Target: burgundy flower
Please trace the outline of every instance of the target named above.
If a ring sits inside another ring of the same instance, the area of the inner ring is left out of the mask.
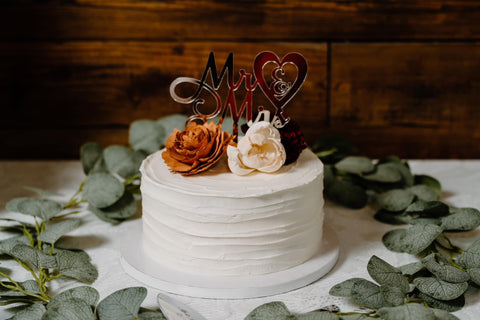
[[[294,120],[290,119],[290,121],[282,128],[278,128],[281,135],[281,141],[285,149],[286,153],[286,158],[285,165],[295,162],[298,158],[300,154],[307,146],[304,136],[298,124]]]

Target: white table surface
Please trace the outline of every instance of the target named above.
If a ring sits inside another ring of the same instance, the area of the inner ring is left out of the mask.
[[[272,301],[283,301],[292,312],[307,312],[327,305],[336,304],[344,311],[358,310],[356,305],[351,303],[349,299],[330,296],[327,291],[334,285],[351,277],[361,277],[370,279],[366,269],[367,262],[372,255],[376,255],[397,267],[417,259],[410,255],[391,252],[385,248],[381,242],[382,234],[396,227],[383,224],[373,219],[374,210],[370,206],[360,210],[349,210],[327,202],[325,207],[326,221],[337,233],[340,243],[340,255],[337,263],[331,272],[315,283],[287,293],[263,298],[232,300],[204,299],[170,295],[193,308],[210,320],[233,320],[242,319],[257,306]],[[130,220],[115,227],[100,220],[87,211],[77,215],[82,220],[81,227],[67,235],[65,240],[70,244],[87,251],[99,272],[98,278],[92,285],[99,291],[101,299],[117,290],[127,287],[144,285],[127,275],[120,265],[120,253],[116,239],[129,232]],[[35,195],[23,186],[41,188],[64,195],[66,200],[73,195],[84,177],[79,161],[0,161],[0,217],[16,217],[16,214],[6,212],[5,205],[11,198]],[[442,201],[455,206],[480,208],[480,160],[433,160],[423,161],[416,160],[409,162],[414,173],[431,175],[439,179],[443,187]],[[470,288],[466,294],[466,306],[460,311],[453,313],[461,319],[468,320],[478,319],[480,308],[480,289]],[[450,237],[459,242],[480,238],[480,229]],[[60,291],[78,285],[78,282],[56,280],[51,286],[52,291]],[[149,308],[156,308],[155,297],[159,290],[147,287],[148,295],[142,306]],[[29,278],[27,274],[15,266],[13,278],[20,281]],[[0,319],[7,318],[9,313],[5,307],[0,307]],[[12,261],[1,260],[1,267],[12,268]],[[0,234],[0,238],[5,238],[5,234]],[[21,215],[24,220],[26,216]]]

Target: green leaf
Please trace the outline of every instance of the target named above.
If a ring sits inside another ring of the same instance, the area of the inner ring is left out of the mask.
[[[325,165],[324,168],[324,186],[325,188],[329,188],[334,182],[335,178],[332,168],[330,165]]]
[[[431,201],[427,202],[420,200],[418,200],[413,203],[407,208],[406,212],[412,214],[417,214],[421,216],[426,217],[436,218],[448,215],[449,213],[449,207],[445,204],[439,201]]]
[[[10,254],[10,253],[15,246],[19,244],[25,244],[25,245],[29,244],[29,240],[24,236],[22,235],[18,235],[20,236],[16,236],[5,239],[0,241],[0,254]]]
[[[6,209],[11,212],[19,212],[18,205],[20,203],[24,201],[25,200],[30,199],[32,198],[25,197],[21,197],[19,198],[15,198],[6,203]]]
[[[385,246],[390,250],[396,252],[404,252],[405,246],[402,241],[406,234],[406,229],[396,229],[388,232],[382,237],[382,241]]]
[[[367,265],[367,270],[370,276],[378,283],[383,286],[395,287],[400,288],[403,293],[407,293],[410,289],[408,280],[403,276],[400,270],[387,263],[387,262],[374,255],[370,259]]]
[[[374,216],[375,219],[383,223],[394,225],[401,225],[409,223],[412,220],[409,216],[402,213],[388,211],[383,209],[379,209]]]
[[[349,208],[357,209],[362,208],[367,204],[368,198],[366,191],[361,187],[347,180],[340,180],[333,183],[330,187],[326,189],[326,196],[333,201],[343,205]]]
[[[95,288],[87,286],[80,286],[61,292],[54,296],[48,304],[47,309],[63,304],[67,301],[71,299],[79,299],[83,301],[90,306],[95,307],[99,299],[99,293]]]
[[[384,163],[376,165],[376,170],[372,173],[362,175],[363,178],[367,180],[385,183],[393,183],[398,182],[402,180],[402,176],[400,172],[393,167],[388,163]]]
[[[149,310],[143,311],[141,310],[138,316],[138,319],[141,320],[167,320],[164,315],[160,312],[153,311]]]
[[[107,173],[98,172],[100,173],[94,173],[88,176],[84,187],[83,196],[92,206],[99,208],[103,208],[111,206],[121,198],[124,192],[124,185],[117,179],[111,175]]]
[[[379,286],[367,280],[362,279],[355,282],[352,287],[351,296],[354,301],[360,305],[366,307],[375,309],[380,308],[384,306],[385,302]]]
[[[108,170],[113,173],[117,173],[120,177],[126,178],[130,177],[136,174],[138,174],[140,166],[145,157],[145,153],[141,151],[134,151],[130,149],[123,146],[116,145],[106,148],[103,152],[105,162]]]
[[[342,315],[340,319],[343,320],[368,320],[372,319],[372,318],[363,314],[350,314],[346,315]]]
[[[137,318],[141,303],[143,302],[147,294],[147,290],[143,287],[132,287],[119,290],[108,296],[100,302],[97,308],[97,314],[100,320],[132,320]]]
[[[352,278],[347,280],[346,280],[338,284],[337,284],[330,289],[329,294],[333,296],[346,297],[350,297],[351,295],[352,288],[355,282],[359,281],[360,280],[365,280],[361,278]]]
[[[414,195],[406,190],[400,189],[394,189],[378,194],[376,199],[379,206],[385,210],[397,212],[402,211],[407,208],[414,199]]]
[[[180,114],[173,114],[168,116],[160,118],[156,122],[163,127],[165,134],[161,142],[161,147],[165,146],[167,138],[173,133],[174,129],[183,130],[184,130],[186,121],[187,121],[188,117],[184,115]]]
[[[380,291],[382,295],[386,305],[391,306],[396,306],[403,305],[405,301],[406,293],[404,290],[398,287],[390,286],[386,286],[382,285],[380,288]]]
[[[480,225],[480,211],[474,208],[459,208],[454,214],[441,218],[441,226],[444,230],[449,231],[467,231],[475,229]]]
[[[422,270],[423,268],[424,270],[424,266],[422,262],[413,262],[399,267],[399,270],[405,275],[413,275]]]
[[[273,301],[275,302],[270,302],[262,305],[256,308],[249,313],[244,320],[280,320],[285,319],[291,314],[283,302]]]
[[[354,156],[346,157],[335,164],[335,169],[346,172],[360,175],[363,173],[368,173],[376,169],[371,160],[365,157]]]
[[[393,230],[384,235],[382,241],[388,249],[398,252],[406,252],[412,254],[417,254],[429,247],[436,238],[441,234],[442,230],[439,226],[432,224],[418,224],[404,230],[406,231]]]
[[[480,239],[478,239],[458,257],[458,264],[464,268],[468,269],[473,268],[480,268]]]
[[[414,175],[415,185],[419,185],[420,184],[425,185],[432,189],[436,194],[438,199],[441,195],[442,189],[440,182],[436,179],[430,176],[426,175]]]
[[[103,152],[103,147],[98,144],[93,142],[89,142],[84,144],[80,149],[80,158],[84,172],[87,176],[96,166],[98,166],[99,161],[100,163],[102,158]]]
[[[42,318],[42,320],[95,320],[95,317],[90,306],[83,300],[76,298],[72,298],[56,303],[47,309]]]
[[[480,268],[468,268],[467,271],[470,277],[472,282],[473,282],[477,285],[480,286]]]
[[[16,205],[18,212],[28,215],[39,217],[45,221],[49,220],[59,213],[64,209],[61,204],[55,201],[46,199],[28,198],[23,198],[23,200],[18,202]]]
[[[134,198],[132,194],[126,189],[123,196],[115,203],[111,206],[102,209],[91,206],[89,206],[89,210],[93,212],[98,217],[103,220],[109,222],[116,224],[132,216],[136,213],[137,209],[137,203]]]
[[[232,131],[233,125],[233,119],[231,116],[227,116],[226,118],[225,116],[222,126],[222,131],[226,131],[230,133],[231,134],[233,134],[233,129]],[[238,128],[241,128],[243,124],[246,124],[246,119],[242,117],[242,118],[239,119],[238,124]],[[184,125],[185,121],[184,121],[182,126],[182,122],[180,122],[181,119],[179,118],[178,126],[176,128],[180,129],[178,130],[183,130]],[[215,123],[218,123],[220,119],[220,116],[218,116],[212,119]],[[240,129],[238,133],[240,137],[242,135],[242,131]],[[169,134],[174,131],[171,129],[173,131],[170,131]]]
[[[463,308],[465,304],[465,299],[464,295],[462,295],[456,299],[444,301],[436,299],[428,295],[421,292],[419,292],[418,297],[426,302],[431,308],[435,308],[445,310],[450,312],[454,312],[459,310]]]
[[[16,244],[12,249],[9,254],[23,262],[31,264],[37,268],[53,268],[58,267],[54,256],[49,255],[44,253],[36,248],[30,247],[29,245],[21,244]]]
[[[296,315],[296,320],[336,320],[340,319],[338,316],[332,313],[323,311],[324,312],[311,312],[303,314],[300,314]]]
[[[443,300],[451,300],[455,299],[459,297],[467,290],[468,286],[467,282],[456,283],[452,283],[441,280],[435,277],[421,277],[414,279],[413,283],[414,283],[418,290],[436,299]]]
[[[453,315],[447,311],[438,309],[433,309],[434,315],[435,313],[436,320],[460,320],[459,318]]]
[[[98,272],[96,268],[89,262],[89,258],[86,254],[79,252],[75,252],[67,250],[57,252],[55,256],[58,265],[58,269],[60,273],[64,276],[72,278],[80,281],[86,283],[91,283],[96,280],[98,276]]]
[[[55,223],[49,224],[45,226],[45,230],[38,236],[38,241],[46,242],[52,244],[56,242],[60,237],[78,227],[80,220],[76,219],[70,219]]]
[[[36,294],[41,294],[38,284],[35,280],[26,280],[26,281],[18,283],[22,289],[23,289],[28,292]],[[14,297],[25,296],[25,294],[19,291],[15,290],[11,290],[0,286],[0,296],[3,297]],[[4,284],[8,284],[13,285],[13,283],[2,281]]]
[[[45,307],[42,304],[38,303],[34,303],[17,312],[10,320],[40,320],[45,311]]]
[[[426,202],[431,201],[435,201],[439,199],[439,197],[435,191],[431,188],[426,185],[420,184],[419,185],[415,185],[407,189],[416,196],[418,200],[424,201]]]
[[[32,191],[39,195],[39,196],[43,198],[61,196],[57,193],[54,193],[47,190],[45,190],[37,188],[25,186],[24,188],[28,190]]]
[[[441,264],[435,260],[435,254],[431,254],[426,257],[422,259],[423,265],[433,274],[438,278],[445,281],[450,282],[456,283],[465,282],[470,280],[470,276],[466,272],[455,267],[449,264]]]
[[[377,313],[382,319],[387,320],[435,320],[435,316],[432,310],[420,304],[411,303],[405,305],[394,307],[387,307],[379,309]]]
[[[129,142],[134,150],[142,150],[150,154],[154,152],[159,150],[161,146],[165,144],[165,139],[172,133],[170,132],[167,133],[165,129],[162,124],[155,121],[149,120],[139,120],[134,122],[130,125],[129,134]]]

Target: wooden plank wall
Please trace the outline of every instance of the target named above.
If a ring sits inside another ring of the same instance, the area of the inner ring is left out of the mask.
[[[325,133],[339,133],[351,140],[364,154],[374,157],[396,154],[408,158],[480,158],[480,2],[476,0],[390,0],[386,1],[370,0],[349,1],[345,0],[265,0],[261,1],[197,0],[186,1],[134,0],[2,0],[0,4],[0,95],[2,103],[0,122],[0,158],[75,158],[82,143],[93,140],[105,144],[127,144],[128,124],[139,118],[153,119],[175,112],[191,113],[190,107],[174,103],[167,94],[170,81],[179,76],[201,77],[209,51],[215,51],[218,63],[223,64],[229,52],[235,52],[235,68],[249,70],[258,51],[273,50],[281,56],[291,51],[302,52],[309,62],[309,72],[305,84],[289,106],[289,113],[301,124],[310,143]]]

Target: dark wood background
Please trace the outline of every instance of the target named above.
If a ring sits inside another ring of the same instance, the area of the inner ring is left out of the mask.
[[[189,1],[81,0],[2,0],[0,4],[0,96],[2,108],[0,119],[0,158],[75,158],[82,143],[94,140],[104,145],[128,143],[128,124],[137,119],[155,119],[173,112],[191,113],[190,107],[174,103],[167,94],[170,81],[179,76],[200,77],[210,51],[215,51],[218,63],[223,64],[229,52],[235,52],[235,67],[251,70],[252,61],[258,51],[271,50],[281,56],[291,51],[302,52],[309,62],[309,75],[299,94],[293,99],[288,112],[301,124],[310,143],[325,133],[339,133],[351,140],[364,154],[374,157],[396,154],[408,158],[480,158],[480,2],[476,0],[425,0],[297,1],[265,0],[261,1],[193,0]]]

